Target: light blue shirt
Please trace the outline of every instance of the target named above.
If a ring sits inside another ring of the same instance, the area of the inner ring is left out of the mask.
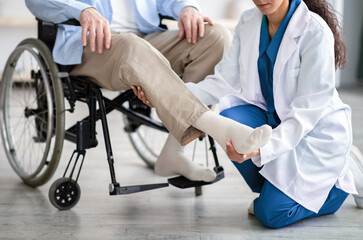
[[[95,7],[111,24],[112,16],[112,9],[110,0],[25,0],[27,6],[32,13],[37,17],[45,21],[56,23],[60,23],[71,19],[75,19],[79,20],[81,12],[86,8]],[[159,14],[177,19],[182,9],[188,6],[199,8],[194,0],[134,0],[136,12],[136,22],[141,33],[148,33],[160,31],[166,30],[159,27],[160,21]],[[81,27],[59,24],[56,40],[53,51],[53,57],[56,63],[67,65],[80,64],[83,52],[83,46],[81,40]]]

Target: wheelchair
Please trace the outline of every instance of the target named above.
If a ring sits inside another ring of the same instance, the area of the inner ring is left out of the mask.
[[[25,184],[35,188],[42,185],[52,178],[58,166],[62,152],[64,140],[77,144],[74,151],[61,178],[57,179],[51,186],[49,190],[49,199],[52,205],[61,210],[69,210],[79,202],[81,192],[78,181],[87,150],[98,145],[96,129],[96,121],[101,120],[102,128],[111,180],[109,187],[109,195],[119,195],[135,193],[169,186],[169,184],[179,188],[187,188],[194,187],[196,195],[202,195],[202,186],[214,183],[224,178],[224,169],[219,164],[214,141],[210,136],[204,137],[206,151],[212,151],[217,176],[214,182],[190,181],[181,176],[168,179],[166,183],[126,186],[122,186],[116,181],[114,162],[106,114],[116,110],[122,113],[124,124],[124,129],[128,136],[134,149],[147,166],[152,169],[161,149],[153,149],[154,135],[161,133],[166,133],[167,130],[158,119],[154,110],[145,105],[133,94],[132,90],[123,91],[112,100],[104,96],[100,87],[88,80],[70,75],[71,67],[58,65],[54,63],[51,53],[55,40],[58,25],[38,19],[38,39],[25,39],[17,46],[8,59],[0,83],[0,129],[5,152],[12,168]],[[71,127],[65,129],[65,115],[74,113],[77,102],[87,104],[89,115],[78,121]],[[61,24],[80,25],[74,19]]]

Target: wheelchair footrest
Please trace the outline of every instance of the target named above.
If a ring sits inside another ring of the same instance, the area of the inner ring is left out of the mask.
[[[219,181],[224,178],[224,170],[222,166],[217,166],[219,167],[215,167],[214,169],[217,174],[216,178],[211,182],[197,181],[193,181],[189,180],[183,176],[176,177],[168,179],[168,182],[172,185],[176,187],[184,189],[185,188],[197,187],[205,185],[208,185]]]
[[[161,188],[166,187],[170,186],[169,185],[168,183],[150,184],[144,185],[126,186],[120,186],[118,183],[114,184],[113,185],[111,182],[109,191],[110,195],[119,195],[130,194],[145,191]]]

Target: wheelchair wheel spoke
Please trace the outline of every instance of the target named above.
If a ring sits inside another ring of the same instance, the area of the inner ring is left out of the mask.
[[[6,154],[11,165],[15,171],[23,180],[27,184],[33,186],[37,186],[45,183],[53,174],[58,164],[64,139],[64,101],[62,85],[58,76],[58,72],[49,50],[45,44],[39,40],[35,39],[26,39],[19,44],[11,54],[4,69],[0,89],[3,96],[0,100],[1,112],[0,110],[1,134],[5,148]],[[55,116],[56,112],[63,113]],[[53,137],[55,133],[57,136]]]

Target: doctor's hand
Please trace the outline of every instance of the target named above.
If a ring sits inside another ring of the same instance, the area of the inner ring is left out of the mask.
[[[144,92],[140,86],[133,86],[135,85],[131,86],[132,89],[134,93],[143,103],[152,108],[153,106],[150,101],[146,98],[146,96]]]
[[[226,153],[231,160],[236,162],[241,163],[253,157],[259,156],[260,154],[260,150],[258,149],[250,153],[246,154],[239,154],[235,149],[233,146],[232,142],[229,138],[226,143]]]
[[[83,46],[87,46],[87,35],[89,31],[89,37],[88,35],[90,47],[91,52],[96,52],[96,38],[97,40],[97,47],[98,53],[102,53],[104,47],[109,50],[111,43],[111,33],[108,21],[94,8],[90,7],[92,8],[87,8],[82,11],[80,17],[80,23],[82,27],[82,42]]]
[[[188,42],[193,44],[197,43],[198,35],[199,33],[199,37],[204,37],[205,31],[205,27],[204,23],[207,22],[211,25],[213,25],[214,24],[212,20],[208,17],[204,17],[198,10],[193,7],[186,7],[181,10],[181,11],[178,18],[179,36],[179,38],[183,38],[185,35]]]

